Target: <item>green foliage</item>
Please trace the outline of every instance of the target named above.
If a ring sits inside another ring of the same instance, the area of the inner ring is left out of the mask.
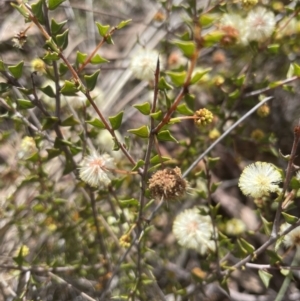
[[[80,64],[84,63],[88,55],[87,53],[83,53],[79,51],[77,51],[77,55],[76,58],[77,63],[81,63]]]
[[[42,87],[39,89],[48,96],[54,98],[55,96],[55,92],[54,92],[52,87],[50,85],[46,85],[48,86]]]
[[[189,109],[187,105],[184,103],[182,104],[176,107],[178,108],[176,109],[180,114],[188,116],[192,116],[194,113],[193,111]]]
[[[168,84],[164,77],[162,77],[159,79],[158,88],[161,90],[171,90],[173,89],[173,85],[172,87],[169,83]]]
[[[76,95],[76,92],[78,92],[78,89],[75,83],[70,81],[66,80],[63,85],[60,92],[64,95],[71,96]]]
[[[66,49],[68,45],[68,38],[69,30],[67,29],[61,34],[56,35],[56,40],[58,47],[60,47],[62,49]]]
[[[80,124],[79,120],[78,120],[72,115],[69,116],[65,119],[62,121],[60,125],[64,127],[65,126],[73,126],[77,124]]]
[[[110,25],[103,25],[100,23],[96,22],[96,25],[98,29],[98,31],[100,35],[100,36],[104,37],[108,32],[110,28]]]
[[[8,68],[8,69],[15,78],[18,79],[22,76],[23,69],[24,63],[24,61],[22,61],[16,65],[6,67]]]
[[[273,276],[273,275],[263,270],[259,270],[258,272],[259,276],[266,288],[268,288],[269,287],[270,281]]]
[[[116,27],[119,29],[121,29],[126,26],[130,23],[131,23],[132,19],[128,19],[128,20],[121,21]]]
[[[52,18],[51,21],[51,32],[53,35],[57,35],[60,32],[67,22],[67,20],[63,21],[59,23],[56,22],[55,19]]]
[[[200,71],[196,71],[194,75],[193,75],[191,80],[191,84],[195,84],[206,74],[211,71],[211,68],[207,68],[206,70]]]
[[[93,64],[97,64],[108,63],[110,62],[106,59],[102,57],[98,54],[96,54],[91,60],[92,65]]]
[[[58,118],[53,116],[54,117],[48,117],[44,118],[43,123],[42,129],[45,130],[53,128],[54,125],[58,122]]]
[[[185,56],[190,57],[193,55],[196,49],[196,46],[194,42],[192,41],[188,41],[174,40],[172,43],[177,46],[182,51]]]
[[[43,2],[45,1],[41,0],[37,2],[32,4],[31,7],[33,13],[39,22],[44,25],[45,20],[44,22],[43,7]]]
[[[47,52],[43,58],[43,60],[48,61],[46,60],[51,61],[56,61],[60,59],[59,54],[56,52]]]
[[[171,134],[169,130],[164,130],[160,132],[157,135],[158,140],[161,141],[172,141],[178,143],[178,142]]]
[[[299,219],[298,217],[294,216],[291,215],[284,212],[282,212],[282,214],[284,218],[284,219],[287,223],[292,224],[296,223]]]
[[[32,102],[25,99],[17,99],[17,102],[19,109],[29,109],[34,107],[35,106]]]
[[[132,129],[128,130],[128,132],[133,134],[139,137],[144,138],[148,138],[149,136],[149,128],[145,125],[141,126],[141,127],[136,129]]]
[[[48,7],[50,10],[54,10],[66,0],[48,0]]]
[[[97,128],[101,129],[105,129],[105,127],[104,123],[100,120],[96,118],[95,118],[91,120],[88,120],[85,122]]]
[[[146,102],[142,104],[137,104],[132,107],[134,107],[143,114],[145,115],[149,115],[150,113],[151,108],[150,103]]]
[[[186,76],[186,72],[185,71],[179,72],[173,72],[169,71],[165,73],[170,77],[170,78],[172,82],[175,86],[182,86],[184,84]]]
[[[100,70],[97,70],[96,72],[90,75],[86,75],[84,76],[86,83],[87,89],[90,91],[92,91],[95,87],[97,83],[98,75],[100,74]]]
[[[113,129],[115,130],[119,129],[122,123],[123,113],[123,111],[121,111],[121,112],[114,116],[109,117],[109,120]]]

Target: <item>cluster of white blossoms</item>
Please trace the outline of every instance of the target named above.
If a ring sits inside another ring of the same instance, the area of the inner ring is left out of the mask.
[[[280,173],[273,164],[262,162],[257,162],[247,166],[243,171],[240,177],[238,185],[245,196],[251,196],[255,198],[260,198],[269,195],[270,192],[278,193],[279,194],[281,190],[278,184],[282,181],[282,177]]]
[[[268,38],[273,34],[275,28],[276,22],[274,12],[270,11],[263,7],[259,6],[250,11],[246,17],[247,18],[243,18],[237,14],[224,14],[220,22],[220,28],[226,28],[225,32],[228,32],[228,27],[230,27],[237,32],[237,40],[242,44],[246,44],[252,41],[262,42]]]
[[[107,187],[111,182],[110,178],[112,174],[111,173],[115,167],[114,164],[114,159],[109,155],[105,153],[100,155],[95,151],[90,155],[86,156],[81,163],[79,169],[79,175],[82,181],[87,183],[93,187]]]
[[[198,207],[195,207],[191,209],[187,209],[178,215],[175,219],[173,225],[173,233],[177,240],[180,245],[184,247],[194,249],[202,255],[206,254],[206,253],[215,251],[215,241],[212,239],[213,235],[213,227],[210,216],[206,215],[202,215]],[[205,207],[201,207],[206,211],[209,210]]]
[[[131,61],[130,68],[133,74],[137,79],[149,81],[154,79],[154,74],[156,69],[158,57],[159,57],[159,53],[155,50],[150,50],[142,49],[133,57]]]

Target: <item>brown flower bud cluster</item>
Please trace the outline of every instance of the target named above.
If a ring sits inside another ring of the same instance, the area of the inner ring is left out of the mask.
[[[160,170],[153,174],[149,181],[149,188],[152,195],[154,197],[157,199],[173,200],[182,197],[185,193],[187,187],[187,183],[182,177],[180,168],[177,167],[173,169],[167,168]]]

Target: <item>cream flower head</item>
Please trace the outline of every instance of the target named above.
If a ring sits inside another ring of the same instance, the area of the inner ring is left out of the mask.
[[[157,51],[153,50],[146,50],[144,49],[135,55],[131,61],[130,68],[133,74],[137,79],[150,81],[149,80],[154,80],[154,75],[156,68],[157,62],[159,55]]]
[[[273,12],[272,11],[268,11],[266,8],[262,7],[257,7],[252,10],[249,13],[246,19],[247,35],[248,42],[249,41],[261,41],[265,40],[271,36],[274,31],[276,23],[275,16]]]
[[[229,38],[228,42],[230,42],[234,43],[235,41],[244,45],[248,43],[246,36],[246,31],[247,29],[245,25],[245,20],[238,14],[234,13],[230,13],[228,14],[224,14],[221,19],[220,22],[220,28],[226,35],[227,39]]]
[[[297,227],[288,233],[284,236],[283,243],[287,248],[295,246],[298,248],[300,247],[300,226]],[[291,225],[287,223],[285,223],[281,225],[280,229],[280,233],[283,233],[286,229],[290,227]]]
[[[191,209],[187,209],[178,215],[175,219],[173,225],[173,233],[176,238],[181,246],[188,248],[194,249],[203,255],[211,251],[215,251],[215,242],[212,238],[213,234],[213,228],[210,216],[202,215],[200,213],[199,208],[195,207]],[[208,209],[204,206],[203,209]]]
[[[38,151],[38,149],[36,146],[35,139],[32,137],[27,136],[22,139],[20,147],[18,154],[18,157],[21,159],[26,159],[30,157]]]
[[[107,187],[111,182],[110,176],[111,172],[114,167],[113,158],[107,154],[100,155],[95,151],[90,155],[85,157],[80,165],[79,170],[80,168],[79,176],[82,180],[88,184],[93,187]]]
[[[243,171],[240,177],[238,185],[244,195],[248,196],[249,195],[255,198],[260,198],[267,195],[271,192],[275,192],[279,193],[280,189],[278,185],[282,180],[281,174],[272,164],[263,162],[257,162],[247,166]]]

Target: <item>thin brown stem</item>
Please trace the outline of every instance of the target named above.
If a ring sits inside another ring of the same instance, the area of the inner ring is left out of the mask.
[[[213,218],[211,207],[212,203],[211,184],[212,186],[211,180],[211,176],[209,168],[206,160],[204,160],[205,167],[206,171],[207,185],[208,197],[209,211],[212,224],[213,228],[213,238],[215,245],[216,250],[215,255],[216,253],[216,258],[217,274],[220,275],[221,273],[220,260],[218,244],[218,241],[217,236],[218,238],[217,232],[218,232],[216,223],[214,217]]]
[[[102,234],[101,235],[100,227],[97,214],[96,204],[94,195],[93,191],[90,190],[89,193],[91,204],[93,215],[94,222],[95,224],[98,242],[100,247],[100,251],[103,256],[104,262],[104,264],[107,268],[107,272],[111,271],[110,270],[110,266],[111,266],[107,251]]]
[[[145,227],[142,227],[143,213],[145,202],[145,196],[147,179],[147,175],[150,162],[151,154],[155,137],[155,134],[151,131],[154,127],[154,120],[155,119],[151,118],[151,125],[147,148],[145,156],[145,160],[144,169],[141,178],[141,182],[140,203],[139,212],[137,226],[137,236],[139,237],[145,229]],[[158,94],[158,86],[160,70],[160,63],[158,58],[155,74],[154,85],[154,95],[153,104],[151,110],[152,113],[154,113],[156,109],[157,98]],[[137,290],[141,282],[142,269],[141,262],[142,258],[141,245],[141,239],[138,242],[138,252],[137,269],[138,273],[137,278]]]
[[[188,92],[188,88],[191,80],[192,74],[196,65],[197,61],[200,51],[202,45],[201,41],[200,30],[199,25],[195,25],[194,33],[195,35],[196,47],[195,51],[191,57],[190,64],[189,68],[188,69],[185,81],[179,93],[171,106],[163,118],[163,120],[151,131],[156,134],[161,130],[161,128],[164,126],[169,122],[172,115],[183,98]]]
[[[297,149],[300,139],[300,125],[296,125],[294,129],[294,139],[292,148],[288,163],[283,189],[280,200],[278,203],[278,206],[276,212],[272,230],[271,236],[276,236],[279,230],[281,213],[282,213],[283,207],[282,205],[284,201],[284,196],[288,188],[294,169],[293,165],[296,155]]]
[[[77,72],[79,73],[84,69],[87,64],[89,64],[92,59],[96,53],[102,46],[106,41],[108,37],[114,33],[117,29],[117,27],[113,27],[109,32],[109,33],[104,36],[103,38],[95,48],[85,61],[80,67]]]

